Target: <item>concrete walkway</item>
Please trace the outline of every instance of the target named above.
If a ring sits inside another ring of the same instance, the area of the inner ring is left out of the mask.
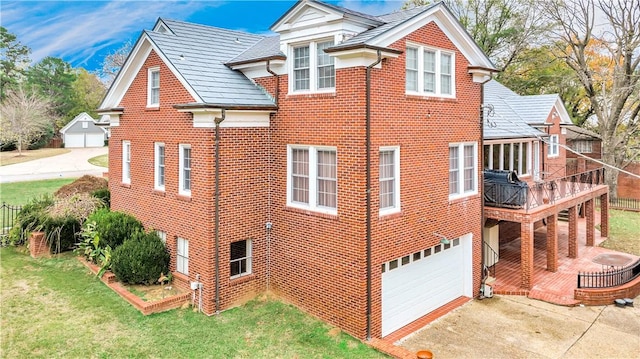
[[[107,172],[107,168],[92,165],[87,161],[91,158],[109,153],[107,147],[99,148],[83,148],[73,149],[69,152],[64,154],[10,165],[0,167],[0,183],[4,183],[47,179],[60,178],[74,178],[86,175],[102,176],[103,172]]]

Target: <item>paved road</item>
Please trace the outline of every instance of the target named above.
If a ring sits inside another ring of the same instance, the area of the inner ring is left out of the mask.
[[[108,170],[103,167],[95,166],[89,163],[88,159],[108,153],[108,147],[100,148],[85,148],[73,149],[69,152],[64,154],[10,165],[0,167],[0,183],[27,181],[58,178],[75,178],[87,174],[96,176],[100,176]]]
[[[400,342],[399,345],[413,352],[425,349],[432,351],[434,358],[615,358],[640,358],[640,296],[634,299],[634,307],[618,308],[614,306],[563,307],[519,296],[497,296],[491,299],[473,300],[434,322]]]

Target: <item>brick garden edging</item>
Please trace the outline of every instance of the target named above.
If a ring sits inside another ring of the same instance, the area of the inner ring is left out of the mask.
[[[102,282],[126,300],[144,315],[147,315],[175,309],[181,307],[185,302],[188,303],[191,296],[191,292],[187,292],[168,297],[161,300],[150,302],[145,301],[129,291],[117,281],[114,274],[110,272],[105,272],[103,276],[100,278]],[[96,265],[87,261],[83,257],[78,257],[78,260],[91,270],[92,273],[96,274],[99,272],[100,268]]]
[[[575,299],[586,305],[609,305],[614,303],[615,299],[630,298],[634,298],[640,294],[640,277],[639,277],[623,285],[610,288],[600,288],[596,289],[588,288],[583,288],[575,289],[574,294]]]

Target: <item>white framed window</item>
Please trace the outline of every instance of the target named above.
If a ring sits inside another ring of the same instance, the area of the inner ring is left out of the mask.
[[[287,176],[287,206],[313,210],[324,213],[337,214],[337,153],[335,147],[323,147],[288,145]]]
[[[453,52],[448,51],[416,44],[408,44],[406,51],[406,90],[407,94],[428,95],[443,97],[455,97],[455,57]]]
[[[301,45],[292,46],[291,51],[293,60],[291,66],[290,86],[291,92],[316,92],[333,91],[335,88],[335,71],[334,58],[323,51],[333,46],[334,40],[328,40],[326,41],[316,41]]]
[[[571,148],[575,151],[581,153],[592,153],[593,151],[593,141],[585,140],[574,140],[572,143]]]
[[[552,135],[549,137],[548,150],[548,157],[554,157],[559,156],[559,136],[557,135]]]
[[[166,236],[167,236],[166,232],[159,230],[157,230],[156,233],[164,245],[166,246]]]
[[[519,176],[526,176],[531,174],[532,168],[532,152],[532,146],[530,141],[525,142],[501,143],[486,144],[484,147],[484,168],[488,169],[516,171]]]
[[[160,70],[158,67],[148,68],[148,76],[147,107],[158,107],[160,101],[159,97],[160,93]]]
[[[188,144],[179,144],[179,194],[190,196],[191,194],[192,183],[191,170],[192,163],[191,146]]]
[[[449,145],[449,199],[452,199],[477,193],[477,143],[458,143]]]
[[[154,166],[155,170],[154,176],[155,180],[154,187],[156,190],[165,191],[165,143],[156,142],[154,145],[154,158],[155,156]]]
[[[230,244],[230,278],[235,278],[248,275],[252,273],[252,240],[244,240],[243,241],[235,242]]]
[[[189,274],[189,241],[183,238],[177,237],[177,249],[176,264],[176,268],[177,272],[187,275]]]
[[[122,141],[122,183],[129,184],[131,183],[131,145],[130,141],[124,140],[126,141]]]
[[[83,129],[87,129],[88,127],[88,122],[86,121],[82,121],[82,127]]]
[[[381,147],[379,154],[380,158],[379,161],[380,209],[380,216],[398,212],[400,211],[400,148],[396,146],[394,147]]]

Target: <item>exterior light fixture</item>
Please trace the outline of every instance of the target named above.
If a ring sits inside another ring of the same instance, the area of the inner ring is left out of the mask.
[[[435,232],[432,234],[434,235],[441,238],[440,243],[445,245],[450,244],[450,240],[445,236]]]

